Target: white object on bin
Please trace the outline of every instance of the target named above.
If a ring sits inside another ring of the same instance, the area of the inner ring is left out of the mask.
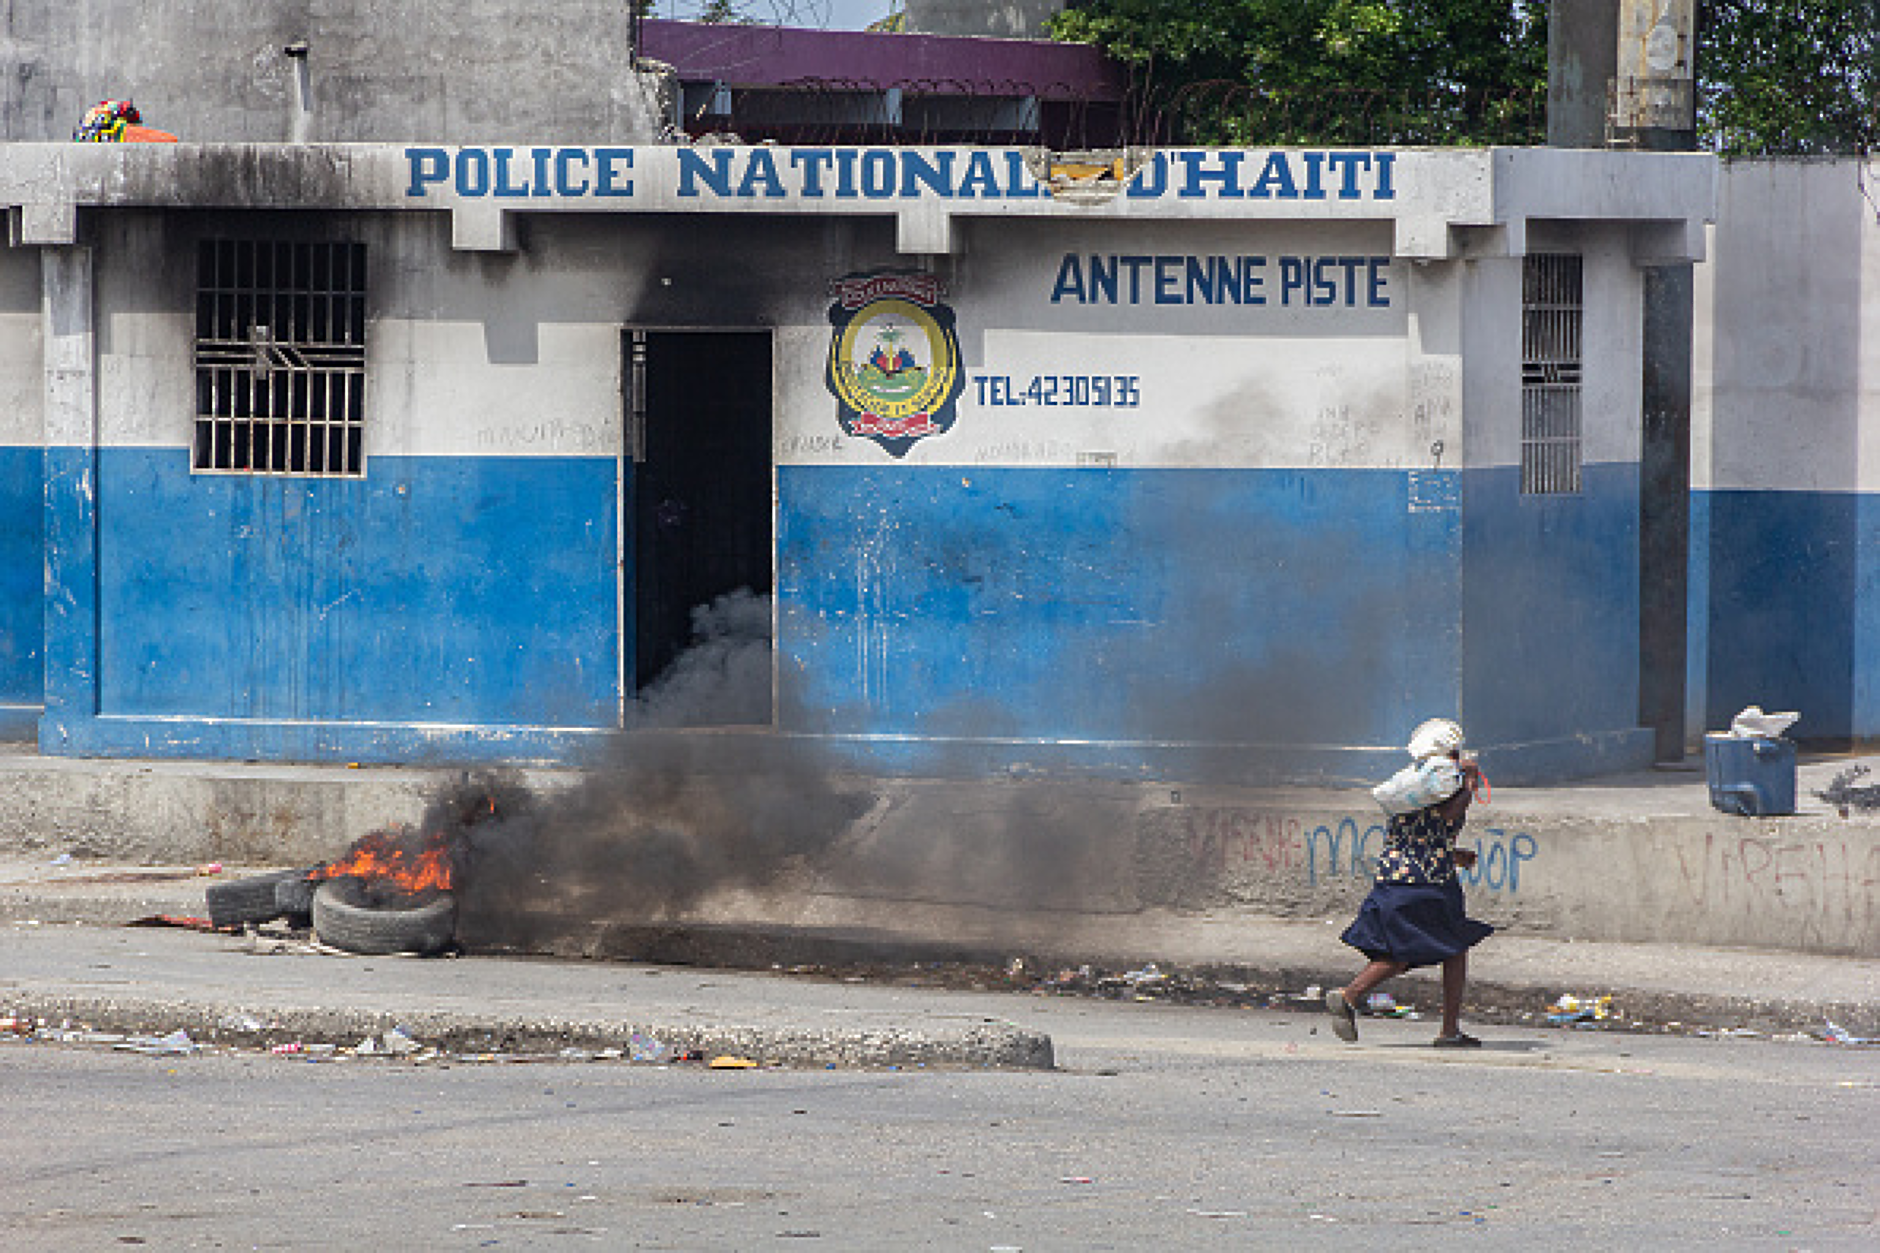
[[[1798,712],[1765,713],[1758,705],[1750,705],[1733,718],[1729,734],[1736,738],[1772,738],[1780,736],[1801,717]]]

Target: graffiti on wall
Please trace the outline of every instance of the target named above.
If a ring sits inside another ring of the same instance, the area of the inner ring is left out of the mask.
[[[1710,831],[1698,842],[1676,844],[1666,852],[1679,892],[1692,904],[1715,913],[1764,914],[1774,911],[1798,912],[1804,928],[1829,933],[1848,923],[1859,929],[1871,924],[1876,908],[1876,888],[1880,888],[1880,843],[1842,838],[1782,839],[1759,835],[1731,835]]]
[[[1192,870],[1205,874],[1228,875],[1244,871],[1303,878],[1310,887],[1347,879],[1371,880],[1385,835],[1385,823],[1348,817],[1322,821],[1263,811],[1230,807],[1197,807],[1180,809],[1174,834]],[[1465,886],[1515,895],[1540,853],[1540,843],[1531,833],[1486,825],[1466,828],[1457,845],[1477,852],[1476,866],[1459,872]]]

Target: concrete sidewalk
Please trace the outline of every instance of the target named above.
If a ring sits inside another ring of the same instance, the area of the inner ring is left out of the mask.
[[[206,915],[204,862],[227,863],[222,879],[329,859],[383,824],[413,821],[455,771],[54,759],[0,750],[0,895],[0,1009],[210,1030],[246,1015],[335,1039],[375,1022],[432,1020],[451,1039],[622,1041],[626,1023],[593,988],[561,980],[631,981],[625,962],[756,971],[802,967],[891,986],[921,965],[921,979],[1007,988],[1286,1003],[1349,978],[1359,959],[1336,938],[1369,881],[1363,853],[1377,828],[1376,808],[1362,789],[1246,789],[997,780],[872,782],[876,803],[824,860],[834,870],[792,879],[771,895],[720,892],[679,921],[555,917],[527,958],[498,956],[459,932],[474,957],[455,962],[374,962],[386,974],[370,1000],[347,961],[253,962],[237,937],[120,929],[141,917]],[[1471,818],[1468,835],[1503,866],[1469,886],[1470,909],[1499,928],[1472,956],[1469,1014],[1479,1021],[1538,1022],[1561,994],[1611,998],[1628,1023],[1648,1028],[1880,1034],[1880,816],[1838,813],[1816,795],[1855,764],[1880,772],[1880,758],[1818,757],[1801,764],[1796,816],[1746,820],[1712,810],[1701,770],[1664,770],[1549,789],[1502,789]],[[757,990],[779,984],[762,1052],[805,1064],[832,1047],[875,1060],[1036,1063],[1050,1043],[1000,1034],[934,1034],[915,995],[897,1000],[833,1045],[823,1023],[784,1022],[801,998],[795,981],[760,975],[738,1003],[764,1003]],[[731,1051],[749,1022],[691,1016],[682,1004],[656,1024],[666,1036]],[[145,957],[110,996],[86,985],[99,947],[134,945]],[[1414,974],[1391,989],[1400,1002],[1433,1009],[1434,980]],[[292,969],[307,995],[282,1001],[260,972]],[[520,774],[546,793],[573,785],[569,774]]]
[[[619,825],[592,861],[617,860],[637,825],[672,824],[732,865],[779,855],[768,827],[790,821],[799,798],[821,805],[812,837],[815,882],[795,886],[871,903],[893,918],[903,904],[922,903],[1009,921],[1033,914],[1052,922],[1084,914],[1102,927],[1156,911],[1317,920],[1349,915],[1367,888],[1384,821],[1365,788],[1257,788],[1091,780],[803,777],[740,772],[741,756],[706,738],[679,780],[647,773],[648,798],[616,789]],[[1559,940],[1688,945],[1880,958],[1880,815],[1855,809],[1843,816],[1816,795],[1845,770],[1864,766],[1880,779],[1880,756],[1805,758],[1799,770],[1795,815],[1746,819],[1712,809],[1701,769],[1658,770],[1549,788],[1500,789],[1473,813],[1463,840],[1482,854],[1478,869],[1465,875],[1472,911],[1509,933]],[[0,857],[47,864],[61,855],[130,867],[221,862],[242,866],[307,865],[339,856],[359,838],[393,823],[418,823],[432,797],[465,777],[459,770],[49,758],[0,745]],[[552,811],[569,791],[610,776],[522,770],[512,777]],[[835,815],[828,800],[839,791],[863,811]],[[803,848],[800,822],[781,848]]]
[[[289,958],[304,948],[267,939],[125,926],[153,915],[202,916],[206,884],[256,867],[202,877],[194,868],[10,861],[0,868],[0,1008],[129,1029],[207,1031],[249,1017],[271,1024],[267,1034],[341,1041],[393,1024],[425,1023],[429,1036],[487,1048],[628,1047],[634,1030],[686,1048],[750,1052],[798,1065],[836,1058],[890,1063],[1048,1064],[1050,1045],[991,1023],[937,1025],[906,982],[1246,1003],[1294,1003],[1312,988],[1343,983],[1360,959],[1336,939],[1344,919],[1279,919],[1238,912],[1145,911],[1130,915],[1030,914],[1014,918],[985,909],[816,895],[780,907],[752,899],[723,902],[711,914],[675,922],[573,926],[547,938],[536,955],[476,955],[456,960]],[[1539,1023],[1558,996],[1611,997],[1625,1025],[1646,1029],[1824,1033],[1830,1024],[1858,1037],[1880,1036],[1880,960],[1695,946],[1590,943],[1503,932],[1473,954],[1468,1013],[1476,1022]],[[791,970],[857,980],[889,994],[873,1008],[831,1020]],[[739,992],[708,1009],[693,995],[648,1006],[640,994],[696,985],[700,968],[736,969]],[[1437,1001],[1435,980],[1420,971],[1390,987],[1399,1002],[1432,1013]],[[610,1007],[610,990],[628,986],[637,997]],[[662,984],[645,973],[694,971]],[[254,960],[273,950],[284,960]]]

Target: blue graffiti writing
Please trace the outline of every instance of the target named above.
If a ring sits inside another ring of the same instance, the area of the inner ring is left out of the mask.
[[[1353,818],[1343,818],[1334,827],[1321,824],[1307,833],[1307,875],[1309,883],[1316,885],[1321,877],[1319,854],[1322,847],[1326,856],[1324,877],[1370,877],[1374,872],[1374,859],[1369,850],[1374,840],[1380,847],[1385,833],[1383,825],[1375,822],[1361,829]]]
[[[1319,824],[1306,835],[1306,870],[1308,882],[1315,886],[1324,878],[1370,878],[1375,874],[1376,851],[1384,845],[1385,825],[1374,822],[1362,827],[1353,818],[1343,818],[1335,825]],[[1457,871],[1464,885],[1513,894],[1519,891],[1522,865],[1537,858],[1539,846],[1533,835],[1490,827],[1477,836],[1463,835],[1457,845],[1477,852],[1476,866]]]
[[[1107,305],[1268,305],[1270,294],[1280,307],[1390,308],[1388,256],[1278,256],[1270,267],[1266,256],[1082,254],[1066,253],[1060,260],[1050,298],[1052,304]],[[1269,268],[1277,270],[1277,285],[1269,285]]]
[[[1485,828],[1487,843],[1480,838],[1458,840],[1459,847],[1473,847],[1477,854],[1476,864],[1469,868],[1459,869],[1458,874],[1465,885],[1472,887],[1480,886],[1496,892],[1505,890],[1510,893],[1518,891],[1522,862],[1533,860],[1538,851],[1538,843],[1527,833],[1510,834],[1498,828]]]

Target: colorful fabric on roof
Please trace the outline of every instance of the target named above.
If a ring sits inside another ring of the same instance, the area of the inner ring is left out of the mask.
[[[75,142],[122,142],[126,126],[141,123],[141,115],[131,101],[106,100],[91,108],[74,134]]]

